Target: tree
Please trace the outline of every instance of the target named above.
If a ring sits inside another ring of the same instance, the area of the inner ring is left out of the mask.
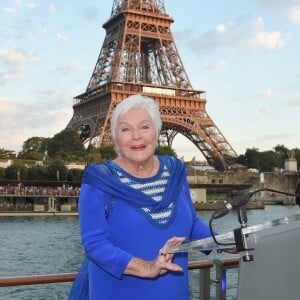
[[[177,157],[177,155],[175,151],[169,146],[157,146],[155,150],[155,154],[165,155],[169,155]]]
[[[284,161],[287,157],[288,158],[289,153],[289,149],[287,148],[283,145],[278,145],[274,147],[275,152],[279,155],[280,159],[280,163],[279,163],[278,167],[283,168],[284,166]]]
[[[55,160],[51,162],[50,162],[48,166],[48,171],[49,175],[48,180],[57,181],[66,181],[67,179],[68,170],[63,160]]]
[[[16,155],[15,151],[9,150],[2,148],[0,148],[0,159],[5,159],[5,160],[9,159],[13,159],[17,156]]]
[[[280,167],[282,162],[282,156],[277,153],[273,151],[269,150],[269,151],[260,152],[259,155],[259,163],[260,171],[265,172],[273,172],[275,167]]]
[[[282,158],[283,159],[289,158],[288,157],[289,149],[284,146],[285,145],[278,145],[280,144],[277,145],[273,148],[277,154],[278,153]]]
[[[81,181],[82,176],[83,174],[83,170],[74,168],[69,170],[68,171],[67,180],[70,181]]]
[[[246,149],[245,156],[245,165],[249,168],[251,168],[260,169],[259,152],[260,151],[256,148],[251,148],[253,149]]]
[[[100,152],[100,149],[90,144],[87,149],[86,151],[85,160],[88,163],[86,164],[90,164],[92,162],[102,162],[103,160],[102,156]],[[110,149],[109,152],[112,151],[113,155],[115,155],[115,151]]]
[[[24,164],[17,161],[15,162],[6,168],[5,173],[5,174],[6,179],[13,180],[18,180],[16,179],[25,180],[27,179],[27,168]]]
[[[103,160],[105,161],[106,160],[111,160],[115,158],[117,157],[115,156],[117,156],[113,146],[104,146],[100,148],[99,147],[99,151]]]
[[[27,179],[30,180],[48,180],[49,176],[48,169],[43,166],[39,165],[35,165],[33,166],[28,168],[28,172]]]
[[[5,168],[1,167],[0,168],[0,179],[5,179]]]
[[[23,143],[22,151],[18,154],[18,158],[36,160],[43,160],[47,152],[47,147],[49,139],[50,138],[38,137],[32,137],[28,139]]]
[[[49,140],[48,145],[48,156],[51,158],[60,159],[66,161],[75,161],[82,160],[85,153],[85,149],[80,138],[79,134],[76,130],[72,129],[64,129],[59,133]]]
[[[297,161],[298,168],[300,168],[300,149],[299,148],[295,148],[291,150],[295,152],[294,153],[295,158]]]

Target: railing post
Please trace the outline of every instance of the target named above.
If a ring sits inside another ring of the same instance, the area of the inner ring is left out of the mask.
[[[210,298],[210,283],[211,285],[210,271],[213,266],[212,262],[208,260],[209,261],[191,262],[190,262],[188,266],[189,270],[199,269],[199,288],[200,300],[209,300]]]
[[[216,286],[216,300],[226,300],[226,271],[223,267],[223,264],[221,260],[218,259],[214,260],[214,261],[216,272],[216,278],[215,282]]]
[[[226,300],[226,291],[227,287],[226,280],[226,271],[229,269],[237,268],[239,264],[239,259],[224,259],[222,260],[216,259],[212,262],[214,262],[216,271],[216,281],[215,279],[216,287],[216,300]]]
[[[200,299],[203,300],[209,300],[210,298],[210,267],[206,267],[208,268],[201,269],[200,272],[199,280],[200,290]]]

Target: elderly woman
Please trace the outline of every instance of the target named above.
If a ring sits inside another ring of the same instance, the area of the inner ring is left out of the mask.
[[[117,155],[117,159],[100,164],[92,164],[86,170],[83,176],[79,204],[79,211],[82,241],[87,258],[85,265],[88,275],[89,299],[96,300],[100,299],[115,300],[125,299],[132,300],[152,300],[156,299],[173,300],[189,300],[187,253],[173,254],[167,253],[167,244],[174,246],[181,244],[184,240],[199,239],[210,236],[210,231],[207,225],[197,218],[190,196],[184,165],[176,157],[154,155],[162,124],[160,117],[159,108],[155,101],[150,98],[139,95],[133,95],[125,99],[115,107],[111,120],[111,137],[114,142]],[[70,298],[76,294],[76,289],[74,285]]]

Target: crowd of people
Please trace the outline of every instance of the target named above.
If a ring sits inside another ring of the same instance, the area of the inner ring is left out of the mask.
[[[27,197],[34,196],[47,197],[51,196],[56,197],[79,197],[80,187],[76,187],[69,185],[64,184],[57,186],[35,186],[31,185],[29,186],[25,185],[21,183],[16,184],[12,184],[0,185],[0,196],[21,196]]]

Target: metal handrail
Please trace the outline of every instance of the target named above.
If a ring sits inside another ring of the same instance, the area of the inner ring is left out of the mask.
[[[231,268],[237,268],[239,265],[239,258],[235,258],[231,259],[226,259],[210,261],[211,260],[189,262],[188,267],[189,270],[200,270],[199,278],[200,294],[200,299],[210,299],[210,285],[215,282],[216,286],[216,289],[218,297],[215,299],[221,300],[226,298],[226,294],[221,294],[219,290],[221,287],[219,283],[219,278],[216,278],[216,280],[211,280],[210,275],[210,270],[214,265],[218,271],[218,267],[219,269],[218,273],[220,272],[220,268],[224,271]],[[16,276],[12,277],[0,277],[0,287],[31,285],[44,284],[57,283],[70,282],[74,281],[77,275],[77,271],[72,273],[51,274],[45,275]]]
[[[43,284],[52,283],[69,282],[74,281],[77,275],[76,271],[73,273],[65,273],[57,274],[39,275],[22,276],[6,277],[1,277],[0,280],[0,287],[14,286],[27,285]]]
[[[76,277],[77,273],[73,272],[74,273],[64,273],[58,274],[40,275],[21,276],[7,277],[0,277],[0,287],[11,286],[28,285],[43,284],[50,283],[67,282],[74,281]],[[189,270],[198,269],[211,268],[214,264],[210,261],[197,261],[193,262],[190,262],[188,266]]]

